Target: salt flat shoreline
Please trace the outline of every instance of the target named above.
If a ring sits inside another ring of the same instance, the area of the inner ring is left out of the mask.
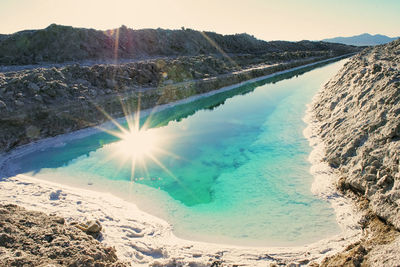
[[[185,264],[193,263],[199,266],[207,266],[214,261],[220,260],[227,264],[237,264],[249,266],[264,266],[270,263],[287,263],[296,262],[300,264],[306,264],[313,261],[320,262],[324,257],[332,255],[342,250],[348,245],[361,237],[361,229],[357,221],[361,218],[355,211],[352,201],[337,193],[334,184],[336,177],[327,164],[321,163],[323,152],[323,143],[317,136],[317,122],[313,119],[311,104],[304,119],[308,126],[304,133],[313,149],[309,159],[312,164],[311,173],[316,177],[312,187],[313,193],[330,202],[335,210],[341,233],[332,237],[302,247],[243,247],[197,242],[180,239],[173,235],[171,225],[164,221],[139,210],[136,205],[109,194],[80,189],[36,179],[25,175],[18,175],[0,182],[0,201],[21,205],[26,208],[48,212],[54,212],[66,218],[67,222],[88,219],[100,219],[104,227],[104,238],[102,242],[109,246],[115,246],[120,259],[130,261],[134,265],[146,265],[163,266],[174,262]],[[12,166],[7,165],[8,160],[36,150],[62,144],[67,141],[91,135],[100,131],[94,128],[89,128],[69,134],[44,139],[32,144],[22,146],[0,157],[0,169],[1,177],[8,177],[13,175]],[[321,61],[254,79],[238,84],[222,88],[202,95],[198,95],[176,102],[157,107],[156,112],[172,106],[193,101],[199,98],[209,96],[233,89],[244,84],[257,81],[334,59]],[[59,192],[60,197],[56,200],[50,200],[49,195],[53,192]],[[142,117],[155,110],[151,109],[140,112]],[[110,127],[112,123],[106,123],[101,127]],[[317,101],[318,94],[313,101]]]

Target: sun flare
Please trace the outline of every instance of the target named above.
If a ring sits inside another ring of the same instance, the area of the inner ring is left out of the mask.
[[[152,156],[156,151],[157,147],[160,143],[160,140],[154,130],[151,129],[147,130],[133,130],[123,134],[121,140],[118,144],[118,149],[121,154],[127,157],[142,159],[147,156]]]
[[[139,178],[135,174],[138,165],[148,174],[148,168],[147,164],[154,164],[161,168],[164,172],[178,181],[177,177],[161,162],[161,157],[164,156],[180,159],[180,157],[168,151],[167,147],[175,137],[168,134],[164,133],[157,128],[149,128],[152,113],[141,126],[140,119],[140,110],[139,106],[136,113],[131,113],[129,107],[125,105],[121,99],[121,103],[126,119],[127,126],[121,125],[118,121],[114,119],[105,111],[98,107],[99,110],[118,128],[114,130],[98,127],[98,129],[116,137],[120,140],[113,145],[112,144],[112,149],[105,162],[115,160],[120,163],[116,170],[117,174],[124,164],[130,164],[131,174],[130,181],[134,181]]]

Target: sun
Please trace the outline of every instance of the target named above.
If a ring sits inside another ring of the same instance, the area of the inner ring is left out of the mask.
[[[111,161],[118,163],[115,170],[117,174],[124,165],[128,164],[130,168],[130,181],[135,181],[141,177],[136,177],[136,168],[140,165],[140,175],[143,175],[143,173],[149,177],[149,169],[147,164],[154,164],[163,170],[166,174],[174,179],[179,183],[181,183],[177,177],[163,164],[162,159],[166,157],[181,160],[186,160],[173,153],[168,149],[177,137],[175,133],[166,132],[156,127],[152,128],[150,127],[153,114],[157,109],[151,110],[142,124],[141,122],[140,105],[140,95],[136,112],[131,112],[131,105],[126,103],[120,97],[121,106],[125,116],[125,123],[121,124],[120,120],[116,120],[103,109],[96,105],[95,106],[112,124],[115,127],[108,127],[96,126],[97,129],[108,134],[118,138],[117,142],[109,144],[109,147],[106,158],[98,164],[104,164]]]
[[[160,144],[160,139],[157,135],[154,130],[150,129],[138,129],[140,130],[133,129],[135,130],[130,130],[126,132],[121,135],[121,141],[118,142],[117,147],[118,152],[122,155],[127,157],[139,159],[143,159],[146,157],[152,157],[157,152],[157,148]]]
[[[160,167],[163,171],[173,178],[178,180],[174,174],[163,164],[160,158],[162,156],[166,156],[181,159],[180,157],[166,150],[166,146],[176,137],[161,132],[159,128],[149,128],[151,116],[145,121],[143,125],[140,124],[140,109],[134,114],[126,112],[124,107],[124,112],[126,116],[126,125],[124,126],[114,119],[108,114],[100,109],[103,113],[114,125],[117,129],[108,129],[97,126],[98,129],[118,138],[119,140],[113,144],[110,144],[110,151],[103,163],[111,161],[116,161],[119,163],[116,169],[117,174],[124,164],[129,164],[131,172],[130,180],[135,182],[137,178],[135,174],[137,166],[140,165],[142,170],[148,175],[148,163],[153,163]]]

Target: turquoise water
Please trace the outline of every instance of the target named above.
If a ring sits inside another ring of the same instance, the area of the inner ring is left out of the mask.
[[[120,150],[134,150],[128,143],[106,133],[100,133],[28,155],[18,159],[19,173],[29,173],[35,177],[86,188],[109,192],[135,202],[142,210],[163,218],[173,225],[175,234],[183,238],[240,245],[258,245],[287,246],[305,244],[339,232],[333,210],[328,203],[314,196],[310,190],[313,179],[309,172],[310,165],[307,158],[311,150],[302,132],[306,126],[302,119],[305,114],[306,105],[324,82],[335,74],[344,63],[344,60],[303,72],[299,71],[241,87],[233,90],[168,109],[141,120],[149,122],[152,137],[157,137],[159,148],[169,153],[154,150],[151,156],[140,156],[132,176],[132,164],[128,154]]]

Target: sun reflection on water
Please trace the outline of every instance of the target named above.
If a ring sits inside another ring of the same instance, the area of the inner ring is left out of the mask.
[[[163,156],[174,157],[172,158],[181,159],[180,157],[171,152],[166,149],[174,137],[160,131],[160,128],[149,128],[151,118],[151,114],[142,126],[140,123],[140,110],[139,108],[135,114],[125,112],[127,125],[125,127],[105,113],[110,119],[112,123],[116,126],[117,130],[109,130],[104,128],[98,127],[101,130],[120,139],[113,145],[111,152],[106,158],[104,163],[113,160],[119,162],[119,166],[116,170],[117,174],[122,167],[123,166],[129,163],[131,171],[130,180],[135,181],[142,177],[135,177],[135,172],[138,165],[140,165],[141,169],[149,176],[147,164],[154,163],[159,167],[167,174],[179,183],[181,183],[174,174],[164,165],[160,159]]]
[[[135,130],[124,133],[121,139],[118,143],[116,147],[120,154],[127,157],[132,158],[141,158],[145,157],[154,156],[157,149],[157,146],[161,145],[160,140],[157,135],[155,131],[151,129],[146,130]]]

